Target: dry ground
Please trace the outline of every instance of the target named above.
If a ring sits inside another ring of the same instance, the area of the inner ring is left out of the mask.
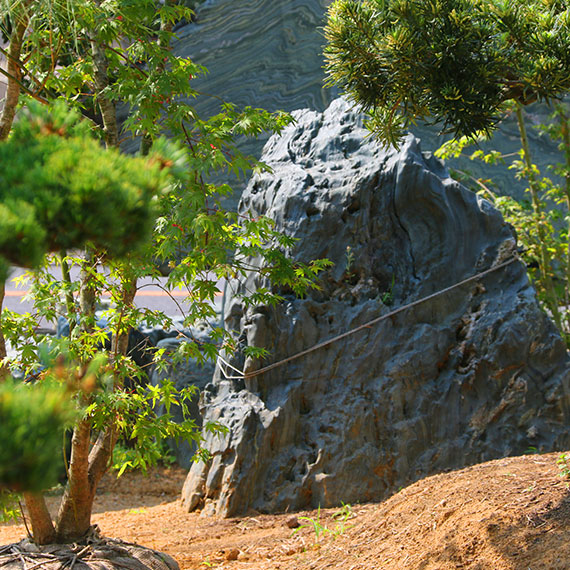
[[[328,529],[318,537],[312,522],[300,519],[299,523],[309,525],[294,533],[289,526],[292,514],[266,515],[254,513],[242,518],[213,519],[182,511],[178,498],[186,473],[178,468],[153,470],[147,478],[137,474],[124,475],[120,480],[106,477],[97,498],[93,520],[99,525],[104,535],[142,544],[168,553],[179,562],[182,570],[214,568],[236,570],[253,569],[274,570],[320,569],[365,570],[444,570],[451,569],[491,570],[570,570],[570,493],[567,479],[562,478],[556,462],[559,453],[504,459],[425,479],[406,488],[383,503],[352,505],[350,518],[343,523],[334,517],[335,509],[297,513],[296,518],[307,517]],[[0,545],[15,541],[26,535],[22,524],[0,525]]]

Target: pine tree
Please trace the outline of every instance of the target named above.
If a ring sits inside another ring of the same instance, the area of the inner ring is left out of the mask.
[[[511,103],[523,106],[538,100],[549,100],[560,97],[570,89],[570,10],[567,2],[556,0],[337,0],[329,8],[325,34],[327,42],[325,53],[329,83],[338,85],[369,114],[369,128],[384,142],[396,144],[407,127],[417,120],[426,120],[443,125],[443,131],[470,136],[494,130]]]

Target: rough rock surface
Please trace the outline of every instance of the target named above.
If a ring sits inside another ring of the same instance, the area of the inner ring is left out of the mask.
[[[539,308],[522,263],[516,262],[263,374],[245,380],[224,378],[219,369],[203,396],[204,420],[219,420],[231,429],[224,437],[205,434],[212,459],[192,466],[182,493],[187,509],[202,508],[206,514],[232,515],[249,510],[280,511],[381,499],[422,476],[536,448],[541,452],[570,446],[570,363],[562,339]],[[237,298],[228,298],[225,305],[226,325],[249,344],[269,348],[273,363],[508,260],[516,248],[512,231],[489,204],[453,181],[439,161],[422,154],[418,140],[408,137],[399,150],[385,150],[366,137],[359,118],[341,98],[323,112],[297,111],[297,124],[267,143],[262,159],[274,169],[251,180],[241,201],[242,210],[275,218],[277,226],[300,240],[291,255],[303,261],[326,256],[336,264],[322,279],[322,290],[298,299],[284,291],[285,301],[277,306],[246,309]],[[259,369],[262,364],[235,357],[233,364],[246,372]],[[235,287],[253,288],[264,284],[254,275]]]

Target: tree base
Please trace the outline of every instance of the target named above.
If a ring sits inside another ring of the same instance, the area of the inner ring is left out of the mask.
[[[0,567],[4,570],[27,570],[33,568],[39,568],[53,570],[93,570],[179,570],[178,563],[169,555],[138,545],[100,536],[96,526],[85,540],[70,544],[51,544],[43,546],[38,546],[29,539],[25,539],[20,542],[0,547]]]

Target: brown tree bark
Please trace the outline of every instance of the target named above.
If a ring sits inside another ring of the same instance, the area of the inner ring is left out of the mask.
[[[89,476],[89,455],[91,444],[91,422],[85,418],[74,429],[72,438],[71,455],[68,473],[68,481],[60,505],[55,527],[47,510],[43,497],[37,496],[25,497],[31,521],[34,541],[39,544],[46,544],[54,542],[72,542],[80,539],[89,531],[91,524],[91,515],[96,486],[91,483]],[[93,282],[93,273],[96,269],[96,260],[93,252],[86,252],[80,276],[81,283],[80,294],[80,301],[82,320],[80,324],[83,332],[89,332],[93,326],[96,304],[96,288]]]
[[[56,522],[57,539],[64,542],[78,540],[87,533],[91,525],[91,516],[93,501],[98,483],[108,467],[116,440],[116,426],[113,422],[97,435],[97,439],[91,450],[91,424],[85,419],[74,431],[68,483],[61,503]],[[119,133],[115,105],[104,92],[109,85],[108,64],[104,50],[98,40],[96,31],[90,37],[91,55],[93,59],[94,73],[94,84],[96,99],[103,121],[106,148],[119,146]],[[81,326],[84,332],[89,329],[94,321],[97,296],[92,280],[92,274],[89,266],[94,260],[94,253],[87,253],[85,266],[81,270],[80,281],[79,309],[82,321]],[[100,6],[100,0],[94,0]]]
[[[71,289],[72,283],[68,261],[66,261],[67,252],[63,251],[59,254],[59,259],[62,272],[62,280],[67,286],[65,297],[65,301],[67,314],[67,318],[69,322],[69,336],[71,337],[74,329],[77,323],[76,320],[77,312],[76,314],[75,300]]]
[[[81,539],[88,531],[91,525],[91,515],[96,486],[92,481],[89,475],[89,459],[91,444],[91,422],[87,419],[83,419],[74,429],[72,440],[72,446],[67,485],[62,498],[56,521],[56,540],[63,542],[71,542]],[[91,251],[86,251],[80,274],[80,288],[79,299],[81,319],[80,325],[82,332],[90,332],[93,328],[96,305],[97,293],[93,275],[96,270],[96,255]]]
[[[84,260],[80,272],[79,310],[81,318],[80,328],[84,332],[89,332],[93,329],[96,307],[97,295],[96,286],[93,282],[94,273],[97,269],[96,261],[94,252],[90,251],[86,251]]]
[[[69,470],[69,477],[56,520],[56,541],[65,543],[80,540],[88,531],[91,525],[91,513],[95,490],[89,479],[89,472],[88,468],[91,431],[91,425],[89,420],[83,420],[75,427],[72,439],[72,449]]]
[[[20,4],[21,12],[11,14],[15,21],[9,44],[7,61],[8,83],[4,106],[0,120],[0,140],[5,140],[8,136],[11,130],[20,96],[22,75],[20,60],[24,36],[29,24],[29,15],[28,10],[29,0]]]
[[[0,140],[6,140],[11,131],[22,88],[22,77],[21,54],[25,34],[29,24],[30,16],[28,11],[30,0],[21,3],[19,7],[19,14],[15,11],[11,14],[14,24],[7,52],[7,90],[0,120]],[[53,542],[56,537],[56,531],[42,494],[24,493],[24,497],[32,530],[34,540],[39,544],[45,544]],[[0,315],[0,359],[4,359],[7,353],[5,339],[1,330],[1,312]],[[0,364],[0,381],[4,380],[9,374],[9,369],[6,365]],[[5,285],[3,282],[0,286],[0,312],[5,298]]]
[[[11,130],[20,96],[22,75],[20,64],[20,59],[24,35],[27,29],[29,22],[29,16],[28,12],[29,0],[21,4],[21,14],[14,14],[15,24],[10,38],[10,42],[7,53],[7,65],[8,79],[6,96],[4,101],[4,105],[0,119],[0,141],[5,140],[8,136]],[[1,329],[1,313],[5,296],[5,286],[2,282],[0,290],[0,360],[4,359],[7,355],[5,339]],[[9,374],[9,368],[5,365],[0,363],[0,382],[4,380]]]
[[[108,62],[104,50],[101,46],[95,33],[90,37],[91,55],[93,59],[94,73],[94,84],[97,103],[101,112],[104,129],[105,142],[107,147],[118,147],[119,141],[119,133],[115,105],[103,91],[109,86],[108,69]],[[97,5],[101,4],[100,0],[94,0]]]
[[[111,350],[115,358],[126,355],[128,350],[128,336],[129,338],[130,327],[123,326],[121,321],[118,326],[119,330],[113,335]],[[137,291],[137,279],[127,277],[122,280],[121,302],[122,302],[123,311],[120,316],[120,320],[122,321],[124,312],[132,308],[134,303],[134,299]]]
[[[44,495],[32,493],[24,493],[24,498],[26,505],[32,528],[32,533],[34,541],[41,545],[55,542],[56,535],[55,528],[45,502]]]

